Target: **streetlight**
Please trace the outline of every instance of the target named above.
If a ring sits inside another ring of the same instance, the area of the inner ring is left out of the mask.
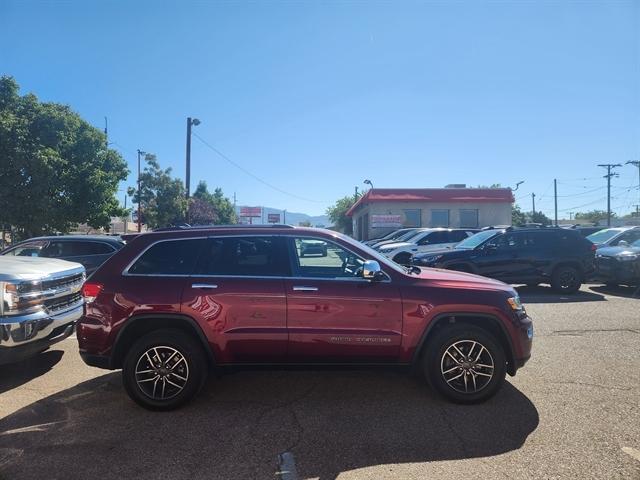
[[[524,183],[524,181],[519,181],[518,183],[517,181],[515,188],[514,187],[513,191],[517,191],[520,185]]]
[[[137,184],[138,196],[137,201],[138,199],[137,212],[137,221],[138,233],[141,233],[141,189],[140,191],[141,185],[141,156],[147,153],[138,149],[137,152],[138,158],[137,156],[138,162],[138,173]]]
[[[373,185],[371,181],[372,180],[366,179],[365,179],[363,183],[369,185],[373,190]]]
[[[633,165],[637,167],[638,169],[638,179],[639,185],[638,183],[639,201],[640,204],[640,160],[630,160],[625,163],[626,164]],[[638,213],[638,208],[640,208],[636,204],[636,210]]]
[[[185,181],[186,187],[186,198],[188,202],[190,195],[190,177],[191,155],[191,130],[192,126],[198,126],[201,122],[196,118],[187,117],[187,127],[186,150],[186,177]],[[187,203],[186,221],[189,222],[189,216],[188,205]]]

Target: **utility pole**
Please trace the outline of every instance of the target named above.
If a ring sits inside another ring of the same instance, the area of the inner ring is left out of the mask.
[[[355,190],[354,201],[357,201],[358,199],[358,186],[355,186]]]
[[[638,190],[639,202],[640,200],[640,161],[638,160],[629,160],[631,161],[627,161],[626,164],[633,165],[637,167],[638,169]]]
[[[607,174],[603,177],[607,179],[607,226],[609,227],[611,224],[611,178],[618,174],[612,173],[612,169],[617,167],[621,167],[621,164],[598,164],[598,166],[602,167],[607,169]]]
[[[532,192],[531,197],[532,195],[532,222],[534,217],[536,212],[535,205],[535,193]]]
[[[569,212],[570,218],[571,221],[573,218],[574,212]]]
[[[190,181],[191,159],[191,131],[193,125],[197,126],[201,122],[197,119],[192,119],[191,117],[187,117],[187,126],[186,149],[186,162],[185,195],[187,202],[186,223],[189,223],[189,216],[188,201],[190,197]]]
[[[124,234],[127,234],[128,232],[128,228],[127,230],[128,224],[128,213],[127,213],[124,218]],[[124,202],[124,206],[126,212],[127,206],[127,196],[125,193]]]
[[[286,209],[284,209],[283,212],[283,224],[287,225],[286,224]]]
[[[557,228],[558,224],[558,216],[557,189],[557,179],[554,179],[554,200],[555,220],[555,225]]]
[[[147,154],[139,149],[137,151],[138,167],[137,190],[137,221],[138,233],[141,233],[141,156]]]
[[[105,121],[105,126],[104,130],[105,136],[105,148],[108,149],[109,142],[108,141],[108,120],[106,116],[104,117]]]

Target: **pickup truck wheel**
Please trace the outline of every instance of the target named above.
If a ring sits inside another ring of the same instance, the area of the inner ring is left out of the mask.
[[[559,293],[574,293],[579,290],[582,282],[582,277],[580,272],[576,268],[569,266],[561,266],[556,268],[553,272],[551,280],[551,286],[553,290]]]
[[[452,326],[444,327],[428,344],[426,354],[423,359],[424,372],[431,386],[447,399],[456,403],[469,404],[482,402],[493,396],[502,386],[505,376],[505,353],[497,340],[490,334],[474,325],[458,324]]]
[[[149,333],[138,340],[127,353],[123,366],[123,383],[128,394],[136,403],[150,410],[171,410],[177,408],[192,399],[203,384],[207,370],[206,361],[201,347],[193,338],[176,329],[164,329]]]

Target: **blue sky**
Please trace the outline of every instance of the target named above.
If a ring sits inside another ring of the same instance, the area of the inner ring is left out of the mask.
[[[77,1],[43,2],[0,0],[0,74],[13,74],[25,92],[33,92],[43,100],[67,103],[100,129],[108,116],[110,139],[135,171],[135,149],[156,153],[162,166],[172,166],[175,175],[184,178],[185,118],[190,115],[203,121],[193,132],[276,190],[241,171],[194,138],[192,156],[192,190],[200,178],[238,198],[240,204],[268,206],[321,215],[327,206],[370,178],[376,187],[438,187],[450,183],[511,185],[526,180],[516,193],[519,205],[531,210],[530,192],[536,192],[536,208],[553,214],[553,178],[559,178],[560,214],[606,207],[606,183],[598,163],[620,163],[640,157],[640,1],[565,2],[171,2]],[[630,211],[638,201],[637,169],[625,165],[614,180],[612,207],[619,212]]]

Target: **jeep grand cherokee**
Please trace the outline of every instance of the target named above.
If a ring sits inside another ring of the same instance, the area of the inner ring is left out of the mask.
[[[173,409],[186,402],[198,392],[210,368],[254,364],[387,364],[419,367],[433,388],[452,401],[468,404],[485,400],[497,392],[507,373],[514,375],[530,356],[533,326],[513,288],[501,282],[465,273],[401,267],[362,244],[334,231],[277,226],[188,228],[139,235],[101,266],[83,288],[86,304],[77,334],[81,356],[87,364],[109,369],[122,369],[125,389],[133,400],[149,409]],[[319,240],[327,245],[327,256],[300,256],[300,243]]]

